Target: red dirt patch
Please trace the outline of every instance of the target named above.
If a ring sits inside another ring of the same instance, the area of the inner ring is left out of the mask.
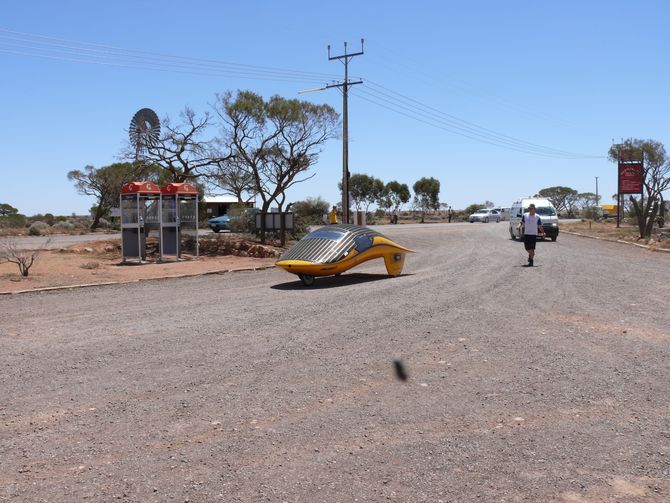
[[[42,251],[26,278],[20,277],[16,264],[6,263],[0,264],[0,293],[5,293],[46,288],[118,282],[128,282],[158,278],[165,278],[271,266],[283,250],[278,247],[261,245],[254,241],[240,237],[226,236],[219,239],[202,239],[201,244],[201,256],[177,262],[158,262],[156,255],[149,246],[149,262],[141,265],[121,265],[120,240],[113,240],[84,242],[58,250]]]

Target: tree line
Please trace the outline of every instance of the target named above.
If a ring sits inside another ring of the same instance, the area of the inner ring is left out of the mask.
[[[375,204],[382,210],[393,215],[398,213],[404,204],[408,203],[411,199],[411,193],[407,184],[393,180],[385,184],[382,180],[366,174],[352,174],[349,179],[349,191],[351,203],[356,210],[368,212],[371,205]],[[440,188],[440,181],[431,177],[423,177],[413,184],[414,197],[413,206],[422,211],[422,223],[424,220],[425,212],[431,210],[438,210],[440,206],[439,198]],[[342,192],[342,184],[338,183],[338,187]]]

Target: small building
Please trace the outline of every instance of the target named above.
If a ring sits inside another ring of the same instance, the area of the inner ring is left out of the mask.
[[[235,196],[227,195],[223,195],[221,196],[204,196],[202,202],[205,209],[206,217],[207,219],[223,215],[228,213],[230,208],[239,204],[238,200]],[[255,206],[254,201],[248,201],[241,204],[252,209]]]

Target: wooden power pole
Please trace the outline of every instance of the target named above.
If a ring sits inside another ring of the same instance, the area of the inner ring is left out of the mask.
[[[331,56],[330,51],[330,44],[328,47],[328,56],[329,60],[340,60],[344,65],[345,74],[343,82],[329,85],[324,88],[342,88],[343,98],[343,164],[342,187],[342,223],[349,223],[350,219],[349,214],[349,177],[350,175],[348,167],[348,88],[353,85],[362,84],[362,79],[351,83],[348,78],[348,63],[354,56],[364,55],[363,45],[365,40],[361,39],[361,51],[354,53],[347,53],[347,42],[344,43],[344,54],[337,56]]]

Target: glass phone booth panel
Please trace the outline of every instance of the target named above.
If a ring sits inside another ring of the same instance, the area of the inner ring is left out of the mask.
[[[194,256],[198,256],[198,194],[195,186],[187,182],[177,182],[164,185],[161,189],[161,261],[170,256],[180,260],[184,253]]]
[[[178,211],[180,226],[180,250],[182,254],[188,254],[194,256],[198,256],[198,218],[198,206],[197,195],[186,195],[178,194]]]
[[[143,215],[142,219],[144,223],[145,255],[146,257],[147,240],[149,240],[149,247],[160,247],[160,194],[142,194],[140,197],[140,209]]]
[[[177,194],[161,194],[161,260],[165,255],[179,257],[180,253],[179,244],[179,232],[178,219]]]
[[[144,260],[146,255],[143,251],[144,250],[143,241],[143,233],[141,232],[139,198],[139,194],[133,193],[131,194],[122,194],[120,203],[121,209],[122,245],[122,259],[124,262],[128,259]]]

